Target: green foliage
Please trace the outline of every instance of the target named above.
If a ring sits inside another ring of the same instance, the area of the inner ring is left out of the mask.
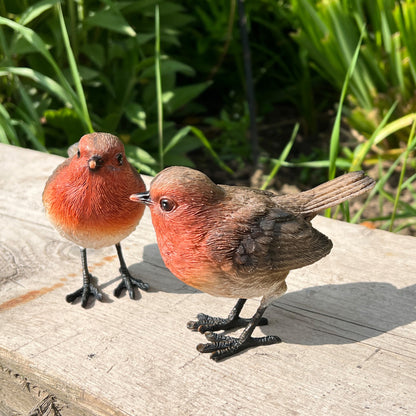
[[[3,0],[0,4],[0,141],[64,155],[67,147],[84,134],[94,130],[112,132],[124,141],[128,159],[142,172],[153,175],[166,165],[194,165],[188,154],[200,149],[221,168],[233,175],[229,165],[241,172],[251,160],[251,150],[247,139],[250,115],[246,103],[243,55],[235,0],[202,2],[162,0],[43,0],[36,2]],[[397,231],[415,223],[416,195],[414,189],[416,162],[415,152],[416,88],[416,2],[412,0],[257,0],[245,2],[250,42],[262,156],[260,161],[271,169],[264,182],[265,188],[282,167],[297,168],[301,181],[309,182],[312,169],[327,173],[330,179],[340,172],[378,166],[381,179],[359,212],[353,216],[345,206],[342,213],[350,222],[358,222],[364,208],[375,198],[379,201],[380,215],[373,219],[381,222],[383,228]],[[317,139],[321,118],[327,119],[334,112],[332,132],[325,140]],[[343,126],[356,129],[355,141],[344,142],[342,136]],[[399,185],[394,193],[385,191],[394,174]],[[384,212],[383,201],[392,202],[393,214],[389,216]],[[414,198],[404,201],[403,192]],[[271,129],[284,124],[283,130]]]
[[[213,146],[216,150],[221,153],[223,159],[228,162],[231,162],[238,167],[244,166],[245,161],[249,159],[251,148],[247,138],[247,133],[249,126],[249,116],[247,106],[245,105],[241,112],[236,109],[231,115],[224,109],[222,109],[218,117],[209,117],[204,120],[210,127],[215,134],[212,140]]]
[[[328,160],[314,161],[286,162],[295,138],[293,134],[278,160],[273,160],[274,167],[262,188],[266,188],[267,184],[276,173],[281,166],[309,168],[309,167],[318,168],[329,167],[329,180],[334,178],[336,168],[344,170],[353,171],[362,169],[365,161],[369,164],[371,149],[392,135],[397,134],[411,126],[405,150],[400,149],[387,171],[383,172],[381,154],[377,159],[380,169],[380,179],[369,195],[359,211],[351,218],[347,204],[341,207],[344,219],[353,223],[358,222],[364,210],[373,198],[378,195],[379,199],[380,212],[383,212],[383,198],[393,203],[393,213],[389,216],[381,216],[370,220],[383,222],[381,228],[397,231],[416,224],[414,219],[416,212],[416,193],[414,189],[414,182],[416,178],[416,174],[404,182],[406,169],[410,167],[415,171],[416,159],[409,157],[416,152],[416,138],[415,134],[416,120],[416,113],[409,114],[393,121],[389,122],[397,103],[391,107],[382,121],[369,138],[361,145],[356,146],[352,151],[347,148],[343,148],[344,158],[339,157],[340,129],[340,122],[343,109],[345,95],[354,73],[362,38],[360,38],[353,57],[347,70],[343,85],[337,113],[331,136]],[[399,180],[395,196],[384,190],[384,186],[391,178],[396,169],[400,170]],[[405,189],[412,195],[413,203],[405,202],[400,199]],[[393,226],[397,217],[408,222],[395,227]],[[335,211],[335,217],[339,213],[340,207]],[[327,216],[331,216],[331,210],[327,210]]]
[[[358,60],[348,88],[348,105],[343,109],[350,124],[367,137],[371,135],[392,106],[397,101],[394,117],[399,118],[408,113],[416,110],[416,30],[413,23],[416,22],[416,3],[411,0],[398,1],[390,0],[366,0],[362,1],[350,0],[293,0],[292,9],[300,27],[293,36],[300,46],[306,50],[316,70],[335,87],[340,90],[345,74],[351,63],[356,45],[362,33],[363,39]],[[397,136],[405,141],[408,133],[402,132]]]
[[[347,101],[343,104],[345,82],[331,139],[329,159],[330,165],[330,179],[334,176],[335,168],[341,162],[339,148],[339,131],[341,110],[349,124],[367,139],[353,149],[341,148],[348,170],[361,169],[363,164],[377,163],[380,167],[381,180],[369,196],[363,208],[378,194],[381,207],[381,201],[385,198],[394,204],[393,213],[390,218],[378,217],[387,229],[394,230],[395,218],[414,218],[416,207],[415,198],[412,204],[401,201],[402,194],[405,189],[414,197],[414,191],[410,190],[411,181],[403,185],[405,172],[411,166],[414,170],[416,143],[414,135],[416,100],[416,4],[413,0],[396,1],[392,0],[292,0],[292,10],[298,22],[298,29],[293,37],[307,53],[314,68],[340,92],[346,72],[350,73]],[[400,169],[399,182],[396,194],[392,196],[382,188],[392,176],[395,169]],[[391,160],[391,156],[395,158],[387,171],[382,170],[382,160]],[[361,214],[361,209],[351,221],[356,222]],[[359,50],[354,49],[359,42]]]
[[[63,11],[58,0],[44,0],[26,7],[26,2],[16,1],[13,5],[6,3],[5,11],[0,18],[0,97],[2,128],[0,135],[2,141],[44,150],[48,149],[58,152],[79,139],[80,135],[93,131],[108,131],[122,136],[127,144],[143,146],[153,158],[165,155],[162,143],[157,141],[157,113],[158,103],[163,106],[166,114],[166,121],[175,119],[175,113],[182,111],[212,83],[208,82],[191,83],[195,72],[192,67],[170,57],[163,51],[176,50],[180,44],[178,33],[182,27],[192,21],[192,17],[186,13],[183,7],[173,2],[150,0],[119,2],[110,0],[79,2],[68,0]],[[201,146],[201,141],[192,134],[183,146],[182,150]],[[175,136],[176,132],[169,121],[163,130],[167,144]],[[156,90],[155,61],[159,66],[160,84],[164,88],[157,97]],[[142,166],[148,162],[148,172],[153,171],[153,159],[137,157],[137,166]],[[160,3],[160,26],[155,33],[155,5]],[[159,55],[155,58],[155,36],[159,38]],[[184,85],[178,83],[178,75],[191,79]],[[192,164],[182,153],[181,163]],[[169,152],[174,160],[175,150],[172,145]]]
[[[212,80],[214,85],[203,94],[203,104],[209,117],[201,121],[208,124],[207,129],[212,135],[224,160],[237,159],[237,166],[250,160],[250,151],[246,144],[247,138],[248,116],[246,106],[246,101],[242,46],[236,8],[236,0],[225,2],[214,1],[206,2],[197,2],[186,0],[182,2],[195,18],[183,31],[184,35],[182,39],[183,51],[196,51],[182,55],[182,60],[195,68],[199,80]],[[316,133],[318,113],[328,106],[327,94],[324,88],[319,88],[320,80],[315,73],[312,73],[303,53],[289,35],[293,28],[293,16],[291,12],[289,0],[259,0],[245,2],[246,15],[249,34],[258,119],[259,124],[263,116],[279,108],[292,107],[301,121],[302,128],[312,134]],[[267,152],[270,147],[267,142],[263,144]],[[318,104],[314,99],[319,95],[321,99]]]

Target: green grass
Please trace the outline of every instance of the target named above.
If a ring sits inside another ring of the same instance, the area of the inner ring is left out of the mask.
[[[201,130],[175,129],[170,119],[210,86],[211,82],[194,83],[189,82],[184,86],[176,84],[178,74],[192,77],[196,73],[191,67],[162,53],[162,44],[168,49],[173,44],[179,44],[174,25],[186,25],[190,19],[182,7],[170,2],[142,1],[119,2],[108,0],[92,9],[88,3],[77,4],[72,0],[67,3],[69,13],[64,15],[60,2],[51,0],[37,2],[28,8],[21,2],[16,3],[24,12],[0,18],[0,76],[4,93],[0,93],[0,138],[2,142],[31,147],[64,155],[68,146],[79,139],[82,134],[94,131],[108,131],[119,135],[129,147],[130,160],[137,167],[147,173],[153,173],[164,167],[165,162],[192,165],[185,151],[206,146],[208,154],[218,158]],[[125,18],[133,14],[142,24],[140,33],[136,32]],[[131,146],[141,147],[140,151],[134,151]],[[36,26],[36,32],[30,25]]]
[[[249,113],[245,99],[242,49],[235,14],[235,3],[143,0],[85,2],[44,0],[31,4],[18,0],[11,6],[6,2],[0,3],[0,142],[61,154],[83,134],[93,131],[107,131],[118,135],[124,141],[128,159],[141,172],[153,175],[168,165],[194,165],[190,153],[197,150],[212,162],[231,176],[254,169],[247,137]],[[416,73],[416,3],[412,1],[300,0],[263,1],[246,3],[246,9],[257,101],[257,123],[263,127],[272,120],[295,127],[283,129],[283,133],[261,137],[261,163],[269,167],[262,186],[266,189],[282,167],[295,169],[308,184],[311,169],[319,169],[328,180],[344,172],[378,167],[379,181],[358,212],[351,214],[347,205],[327,213],[358,224],[366,214],[365,208],[378,202],[378,214],[370,218],[381,228],[395,232],[416,225],[415,169]],[[300,136],[311,149],[320,129],[319,119],[334,113],[327,146],[310,155],[298,148]],[[346,144],[342,133],[356,129]],[[393,209],[389,216],[382,205],[386,200]],[[393,180],[398,181],[393,193],[386,190]],[[288,121],[281,109],[290,109]],[[283,149],[279,154],[273,153],[275,148]],[[281,141],[278,146],[269,140]]]

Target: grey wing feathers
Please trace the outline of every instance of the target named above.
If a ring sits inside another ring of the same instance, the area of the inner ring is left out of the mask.
[[[309,221],[278,209],[273,209],[256,224],[252,226],[250,233],[246,233],[240,241],[233,255],[233,261],[236,267],[243,272],[248,272],[266,270],[290,270],[306,266],[315,262],[328,254],[332,247],[332,242],[324,235],[312,227]]]

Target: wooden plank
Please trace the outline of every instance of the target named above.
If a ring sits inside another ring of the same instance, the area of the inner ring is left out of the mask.
[[[160,258],[148,209],[138,229],[123,243],[126,260],[132,273],[150,284],[152,289],[134,301],[125,296],[118,300],[111,294],[118,281],[118,264],[114,247],[88,252],[91,268],[107,297],[105,303],[97,303],[86,309],[65,303],[64,295],[78,288],[81,282],[81,271],[78,248],[61,238],[45,218],[40,196],[46,179],[63,158],[5,145],[0,145],[0,332],[0,414],[26,414],[48,394],[54,397],[61,415],[245,415],[267,414],[308,415],[348,415],[352,414],[403,415],[416,414],[416,328],[415,239],[317,217],[314,225],[333,240],[334,248],[329,256],[309,267],[291,272],[287,282],[290,291],[266,311],[270,325],[256,329],[255,334],[277,334],[284,340],[281,344],[253,349],[217,364],[194,349],[205,337],[186,329],[186,322],[201,312],[226,316],[233,305],[233,300],[212,297],[188,287],[169,273]],[[248,317],[257,309],[258,301],[249,300],[243,314]]]

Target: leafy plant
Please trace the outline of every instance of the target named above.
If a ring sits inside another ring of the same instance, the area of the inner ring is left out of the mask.
[[[114,132],[124,141],[128,158],[140,171],[153,175],[165,165],[193,165],[189,153],[199,147],[222,168],[232,174],[228,165],[243,171],[251,155],[247,137],[249,121],[246,100],[241,41],[236,16],[236,0],[204,2],[157,0],[83,0],[45,0],[31,2],[4,0],[0,4],[0,141],[65,154],[66,147],[91,130]],[[378,201],[380,214],[373,218],[381,227],[395,231],[413,225],[416,206],[414,188],[416,163],[414,134],[416,114],[416,2],[409,0],[260,0],[245,3],[257,104],[257,115],[261,136],[262,163],[271,167],[264,188],[282,167],[300,168],[301,180],[309,181],[311,168],[327,172],[330,179],[338,172],[377,166],[381,178],[363,206]],[[335,120],[326,150],[321,139],[316,143],[319,116],[335,108]],[[341,137],[341,121],[355,128],[354,140],[344,143]],[[342,213],[352,222],[358,222],[363,210],[350,215],[346,206]],[[394,176],[399,185],[392,192],[387,185]],[[386,213],[382,201],[388,201],[393,211]],[[283,122],[285,127],[278,131],[271,130]]]
[[[396,1],[392,0],[366,0],[362,1],[348,0],[292,0],[292,12],[298,20],[299,28],[293,36],[300,46],[306,50],[312,63],[320,74],[339,90],[342,86],[342,81],[352,59],[360,34],[363,38],[356,70],[350,80],[348,91],[348,105],[343,108],[349,124],[368,137],[376,128],[395,102],[394,118],[399,118],[416,109],[416,97],[414,92],[416,88],[416,33],[413,23],[416,19],[416,4],[411,0]],[[388,146],[394,146],[398,144],[390,136]],[[400,133],[394,137],[405,140],[406,134]]]
[[[182,2],[188,11],[195,16],[195,20],[186,27],[182,39],[183,51],[195,50],[203,59],[197,59],[194,54],[186,54],[181,59],[185,62],[194,66],[199,80],[212,80],[213,86],[203,93],[198,101],[204,105],[206,109],[200,116],[199,126],[205,131],[224,160],[235,159],[239,166],[250,161],[251,153],[247,144],[247,118],[243,53],[236,9],[236,0],[228,2],[195,2],[187,0]],[[293,17],[289,8],[290,0],[261,0],[254,2],[245,2],[255,88],[258,122],[261,123],[265,115],[274,111],[278,116],[283,117],[279,110],[290,107],[300,119],[303,130],[311,134],[316,133],[318,112],[329,104],[325,98],[318,103],[313,100],[316,95],[314,89],[318,83],[316,73],[312,74],[304,55],[289,35],[292,30]],[[271,143],[260,136],[262,151],[271,152]],[[324,94],[322,88],[317,90],[321,98]],[[283,141],[276,135],[275,141]]]
[[[113,132],[121,136],[126,143],[146,148],[146,152],[130,152],[131,160],[149,174],[155,172],[154,160],[159,158],[159,169],[163,164],[163,159],[175,159],[175,149],[172,145],[167,155],[162,142],[157,141],[157,108],[163,105],[166,123],[163,130],[167,144],[177,133],[172,122],[177,112],[181,111],[209,86],[211,82],[193,83],[188,81],[183,85],[177,82],[178,75],[192,78],[196,72],[189,66],[171,58],[160,49],[155,60],[155,5],[160,8],[160,27],[157,33],[160,45],[167,50],[174,50],[179,46],[178,29],[193,20],[180,5],[167,1],[148,0],[120,2],[108,0],[78,3],[73,0],[68,0],[65,15],[58,0],[43,0],[27,8],[25,2],[17,1],[13,6],[13,13],[9,12],[11,6],[7,4],[0,22],[0,116],[3,126],[0,130],[0,141],[61,153],[82,134],[95,130]],[[201,146],[202,142],[194,134],[187,138],[182,134],[183,150]],[[156,92],[155,62],[158,66],[158,73],[161,89]],[[182,153],[180,163],[192,164]]]
[[[404,228],[416,224],[414,217],[416,213],[416,194],[411,187],[416,175],[412,176],[404,181],[406,169],[409,164],[414,168],[416,164],[416,159],[411,157],[416,149],[416,113],[409,114],[393,121],[389,121],[398,103],[393,105],[370,137],[352,151],[347,148],[343,148],[344,158],[340,158],[340,126],[345,97],[349,83],[354,76],[364,32],[363,30],[345,76],[338,109],[331,136],[328,160],[292,163],[286,161],[294,140],[296,133],[295,129],[290,140],[286,146],[279,159],[274,161],[274,167],[263,186],[264,189],[271,179],[277,172],[280,166],[299,167],[329,167],[328,174],[329,179],[334,179],[336,168],[352,171],[363,169],[363,163],[371,163],[370,152],[390,136],[398,133],[411,126],[406,147],[403,151],[398,152],[398,156],[385,173],[382,169],[380,156],[376,161],[380,167],[380,180],[368,196],[361,209],[351,219],[347,204],[343,210],[344,218],[350,222],[358,222],[365,208],[377,194],[381,203],[384,198],[393,203],[392,214],[386,217],[381,216],[371,219],[375,221],[382,221],[382,227],[393,231],[399,231]],[[385,185],[401,163],[398,185],[394,196],[383,189]],[[401,198],[405,189],[413,196],[413,203],[404,202]],[[402,223],[395,228],[394,225],[396,218],[400,218]],[[340,212],[339,207],[335,212],[335,217]],[[331,216],[331,211],[327,209],[327,216]],[[380,203],[380,213],[384,204]],[[409,220],[403,223],[405,219]]]
[[[416,3],[412,1],[379,0],[375,1],[335,0],[292,0],[292,12],[298,23],[298,28],[293,37],[305,51],[312,66],[324,78],[340,91],[347,92],[345,104],[342,98],[338,107],[336,120],[332,133],[328,162],[330,169],[329,179],[334,176],[335,167],[347,170],[356,170],[374,164],[379,166],[380,179],[361,210],[351,218],[351,222],[357,222],[364,209],[375,196],[379,199],[380,216],[372,220],[381,222],[383,228],[397,230],[412,225],[416,206],[415,194],[410,188],[415,176],[405,179],[405,172],[415,165],[415,152],[414,125],[416,106],[415,92],[416,82],[416,36],[414,25],[416,18]],[[344,146],[340,148],[339,127],[342,113],[347,123],[358,131],[362,137],[353,148]],[[398,187],[394,195],[383,188],[398,170],[399,174]],[[393,209],[391,216],[383,216],[383,199],[391,202]],[[403,202],[404,191],[413,196],[413,202]],[[348,71],[350,76],[347,91],[342,83]],[[326,160],[305,163],[322,166],[327,164]],[[401,219],[400,224],[394,227],[397,218]],[[361,45],[356,49],[361,35]]]

